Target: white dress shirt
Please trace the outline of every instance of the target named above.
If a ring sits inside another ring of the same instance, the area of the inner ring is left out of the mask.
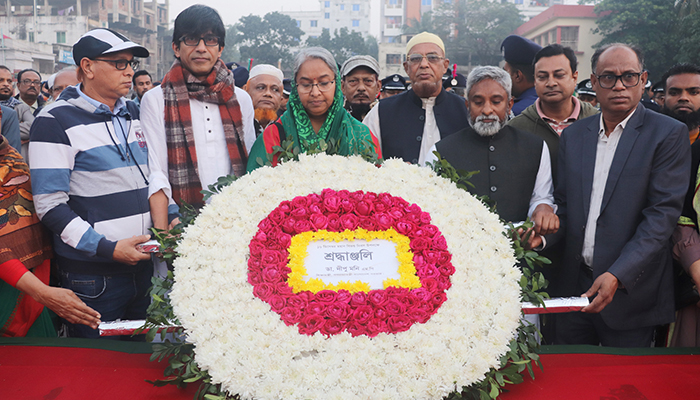
[[[589,210],[585,231],[582,253],[583,260],[587,266],[592,267],[594,251],[597,220],[600,215],[604,191],[613,159],[622,133],[629,120],[636,111],[636,109],[616,126],[608,137],[605,133],[605,128],[602,112],[600,116],[600,128],[598,134],[598,141],[596,151],[596,155]]]
[[[216,182],[219,177],[231,174],[231,166],[218,105],[190,99],[190,107],[197,160],[197,169],[201,184],[203,189]],[[164,100],[162,88],[155,88],[145,93],[141,101],[141,121],[148,148],[148,154],[150,174],[149,179],[149,197],[161,189],[168,196],[170,204],[174,204],[172,200],[172,192],[168,177],[168,159],[164,115]],[[254,111],[251,99],[247,92],[235,86],[235,93],[242,113],[243,141],[246,149],[249,153],[255,140],[254,117]]]

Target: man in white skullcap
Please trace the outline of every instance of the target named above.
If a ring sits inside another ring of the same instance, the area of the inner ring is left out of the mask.
[[[468,126],[468,113],[464,98],[443,90],[442,77],[446,72],[449,61],[445,56],[444,42],[435,34],[424,32],[413,37],[407,44],[404,68],[412,84],[412,88],[404,93],[382,100],[376,107],[372,108],[363,121],[380,140],[383,158],[400,158],[407,162],[423,165],[433,146],[440,140]]]
[[[256,136],[259,136],[269,124],[275,121],[277,117],[277,111],[282,103],[283,81],[284,78],[281,70],[269,64],[260,64],[253,67],[249,73],[249,78],[247,82],[243,87],[251,97],[255,111],[255,121],[254,121]]]

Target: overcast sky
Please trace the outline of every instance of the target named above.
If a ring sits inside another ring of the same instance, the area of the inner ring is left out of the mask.
[[[214,8],[218,11],[226,25],[235,24],[243,16],[253,14],[262,16],[269,12],[278,11],[312,11],[321,9],[319,0],[207,0],[203,0],[198,2]],[[197,3],[197,1],[187,0],[170,0],[170,18],[171,24],[180,12],[191,5]],[[369,32],[378,37],[379,29],[379,0],[371,0],[371,27]]]

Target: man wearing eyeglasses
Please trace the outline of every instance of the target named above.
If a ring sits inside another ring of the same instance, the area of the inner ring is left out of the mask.
[[[216,182],[219,177],[231,174],[240,175],[245,174],[249,151],[255,141],[254,112],[251,99],[246,91],[235,86],[233,74],[220,58],[225,42],[225,27],[217,11],[205,5],[193,5],[182,11],[175,20],[172,45],[176,60],[158,89],[147,92],[141,101],[141,111],[149,149],[149,164],[152,170],[150,189],[154,227],[164,229],[177,222],[178,206],[184,202],[200,208],[204,203],[201,190]]]
[[[17,75],[18,89],[19,93],[15,97],[23,103],[29,106],[33,114],[35,117],[44,105],[45,101],[41,93],[41,77],[37,70],[30,69],[21,70]]]
[[[468,126],[468,114],[464,98],[444,90],[442,84],[442,76],[446,73],[449,61],[445,56],[445,47],[443,41],[435,34],[424,32],[413,37],[408,43],[406,49],[407,57],[404,63],[404,68],[410,79],[412,86],[410,90],[383,100],[369,112],[363,121],[380,141],[382,153],[385,159],[395,157],[411,163],[423,165],[433,146],[440,140]]]
[[[680,215],[690,176],[690,149],[687,126],[669,117],[649,110],[639,104],[647,78],[640,49],[618,43],[601,47],[593,54],[591,79],[602,113],[578,121],[563,131],[559,145],[558,180],[555,195],[561,227],[558,233],[547,238],[547,242],[556,241],[558,235],[565,234],[566,246],[561,277],[550,285],[566,296],[586,296],[592,301],[581,312],[562,314],[557,318],[555,344],[587,344],[622,347],[650,347],[655,326],[672,322],[674,317],[673,284],[669,240]]]
[[[381,82],[378,77],[379,75],[379,64],[374,58],[368,55],[358,55],[347,59],[341,68],[341,89],[345,99],[344,106],[353,117],[361,122],[373,106],[378,102],[377,98],[381,87]]]
[[[148,50],[114,31],[101,28],[87,32],[72,46],[80,85],[66,87],[58,100],[41,110],[31,127],[29,153],[34,202],[39,219],[53,232],[55,252],[61,286],[74,291],[80,299],[98,313],[81,315],[77,323],[67,323],[69,336],[97,338],[100,332],[93,328],[100,320],[111,321],[118,319],[143,319],[150,301],[147,292],[153,272],[150,255],[139,251],[137,246],[148,240],[151,223],[148,200],[148,150],[140,124],[138,106],[125,99],[132,85],[131,80],[138,63],[133,56],[149,57]]]

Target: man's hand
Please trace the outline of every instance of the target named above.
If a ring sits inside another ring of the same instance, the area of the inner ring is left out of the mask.
[[[113,260],[122,263],[130,265],[134,265],[141,261],[150,259],[150,254],[142,252],[136,249],[136,245],[143,243],[150,240],[150,236],[146,235],[132,236],[131,238],[119,240],[116,245],[113,254]]]
[[[538,235],[535,231],[535,228],[531,228],[526,230],[519,228],[516,233],[520,236],[521,241],[525,239],[525,237],[529,234],[528,241],[522,243],[524,249],[528,250],[540,247],[543,242],[542,236]]]
[[[580,311],[590,313],[598,313],[604,309],[613,299],[619,285],[618,279],[613,274],[606,272],[596,279],[589,290],[581,296],[589,298],[597,294],[596,298],[587,306]]]
[[[179,217],[175,217],[170,223],[168,227],[168,230],[171,230],[175,228],[180,222]]]
[[[550,205],[544,204],[539,204],[533,212],[531,219],[535,225],[535,232],[539,235],[544,235],[556,233],[559,228],[559,219]]]

